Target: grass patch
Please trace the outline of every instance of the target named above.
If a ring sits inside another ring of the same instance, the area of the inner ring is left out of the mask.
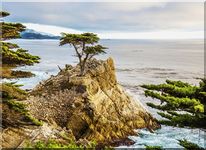
[[[54,139],[49,139],[48,141],[44,141],[40,140],[34,143],[27,143],[26,148],[43,149],[61,148],[70,149],[88,149],[95,150],[97,145],[97,143],[93,141],[88,142],[88,144],[86,145],[80,144],[75,142],[75,140],[71,140],[71,139],[67,142],[63,141],[65,142],[63,143]],[[112,148],[105,147],[104,149],[108,149],[108,150]]]

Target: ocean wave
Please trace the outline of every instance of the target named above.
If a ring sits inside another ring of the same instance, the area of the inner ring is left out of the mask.
[[[162,125],[162,128],[157,130],[153,133],[150,132],[146,129],[140,129],[136,131],[139,133],[139,136],[130,136],[129,138],[136,142],[135,143],[134,145],[129,146],[129,148],[144,148],[145,145],[149,145],[153,146],[158,145],[163,147],[164,148],[174,148],[172,149],[178,148],[182,148],[179,144],[178,140],[181,139],[186,139],[199,145],[205,148],[204,142],[204,138],[205,134],[204,131],[200,131],[199,129],[181,128],[175,127],[166,126]]]
[[[130,71],[139,72],[144,72],[159,71],[165,71],[163,72],[168,71],[173,71],[172,73],[177,73],[175,72],[174,72],[175,70],[174,69],[160,68],[154,68],[146,67],[144,68],[117,68],[115,69],[119,72],[132,72]]]
[[[190,80],[188,79],[194,80],[198,80],[195,78],[199,77],[199,78],[203,77],[203,74],[198,72],[194,72],[182,70],[175,69],[159,68],[154,68],[156,67],[150,68],[147,67],[143,68],[117,68],[117,72],[118,74],[123,76],[129,80],[132,79],[132,80],[136,79],[138,80],[142,79],[143,76],[145,79],[149,79],[154,81],[157,79],[164,79],[181,80]]]

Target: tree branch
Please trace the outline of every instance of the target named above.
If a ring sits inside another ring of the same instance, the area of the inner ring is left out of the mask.
[[[74,47],[77,54],[79,58],[81,58],[81,54],[79,53],[78,49],[75,44],[72,43],[73,47]]]

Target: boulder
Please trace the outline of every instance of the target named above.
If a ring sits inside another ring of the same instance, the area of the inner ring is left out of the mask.
[[[48,80],[42,82],[33,89],[25,103],[28,104],[28,110],[36,119],[42,120],[50,124],[55,124],[63,128],[67,127],[67,130],[71,130],[77,141],[84,139],[89,140],[93,140],[100,142],[112,141],[118,139],[122,139],[130,135],[136,134],[134,129],[147,128],[151,131],[160,127],[156,120],[151,115],[142,105],[139,101],[134,99],[124,90],[122,86],[118,84],[115,73],[114,61],[111,57],[105,61],[93,59],[88,62],[86,66],[86,71],[84,76],[79,76],[79,66],[71,67],[67,67],[63,69],[55,76],[50,77]]]

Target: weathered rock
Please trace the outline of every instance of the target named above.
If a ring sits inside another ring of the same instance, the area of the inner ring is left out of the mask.
[[[151,130],[159,128],[159,126],[154,118],[144,109],[140,103],[128,95],[125,91],[117,82],[115,74],[115,69],[113,60],[110,58],[105,61],[101,61],[93,60],[87,63],[85,76],[78,76],[79,68],[78,66],[74,67],[70,67],[61,71],[58,75],[52,77],[37,86],[33,90],[30,96],[26,102],[29,106],[28,108],[31,114],[38,119],[53,123],[49,120],[53,120],[58,126],[65,127],[72,130],[73,133],[77,140],[80,139],[95,140],[98,142],[111,141],[115,139],[120,139],[135,134],[134,129],[143,128],[147,128]]]
[[[46,123],[44,123],[43,126],[25,126],[13,127],[9,127],[3,130],[2,131],[0,137],[1,135],[0,141],[2,144],[2,148],[24,148],[29,146],[27,145],[40,140],[45,141],[46,141],[50,139],[55,139],[61,142],[62,143],[67,143],[69,138],[69,140],[74,140],[75,138],[72,133],[67,130],[61,129],[63,128],[58,128],[54,126],[49,125]],[[68,137],[68,139],[64,138],[67,137]]]

